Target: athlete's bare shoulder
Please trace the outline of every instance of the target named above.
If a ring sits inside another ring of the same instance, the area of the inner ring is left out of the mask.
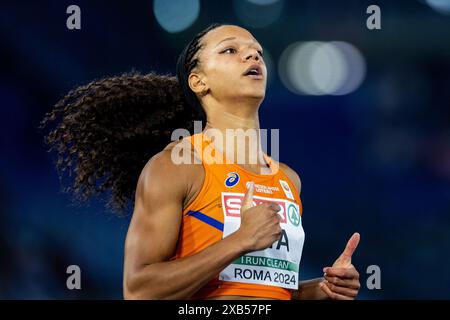
[[[196,196],[202,185],[205,173],[198,156],[190,142],[185,139],[171,142],[161,151],[153,156],[146,164],[141,173],[138,184],[146,184],[150,183],[161,186],[164,185],[168,188],[179,190],[184,194],[183,199],[183,207],[189,203]]]
[[[279,162],[279,165],[280,167],[283,171],[289,178],[295,186],[298,191],[299,195],[301,192],[301,181],[299,176],[298,173],[287,165],[283,163]]]
[[[190,141],[189,142],[187,138],[169,143],[163,150],[166,154],[167,158],[170,151],[170,161],[180,169],[185,171],[185,173],[192,174],[204,174],[204,169],[202,165],[201,158],[195,149]]]

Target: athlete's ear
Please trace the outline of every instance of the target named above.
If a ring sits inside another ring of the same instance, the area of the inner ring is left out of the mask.
[[[189,86],[193,92],[201,95],[201,94],[206,92],[210,89],[209,88],[206,83],[206,79],[205,79],[203,74],[194,72],[191,72],[191,73],[188,78],[188,82]]]

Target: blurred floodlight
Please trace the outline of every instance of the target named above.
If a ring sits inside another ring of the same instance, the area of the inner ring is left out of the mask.
[[[163,29],[164,29],[168,32],[173,33],[181,32],[191,26],[195,21],[199,15],[200,11],[200,4],[199,0],[154,0],[153,8],[156,19]]]
[[[287,63],[292,54],[293,50],[297,47],[299,43],[293,43],[286,48],[281,55],[280,58],[278,62],[278,74],[281,81],[286,88],[290,91],[297,94],[301,94],[300,92],[295,89],[291,83],[290,79],[288,79],[287,70]]]
[[[450,0],[425,0],[427,4],[431,7],[436,11],[443,14],[450,14]]]
[[[258,28],[266,27],[276,21],[281,15],[284,3],[284,0],[234,0],[234,6],[237,17],[241,20],[243,24],[251,27]]]
[[[297,94],[316,95],[345,95],[357,89],[364,79],[366,71],[365,61],[360,52],[352,45],[348,43],[335,41],[331,42],[326,42],[312,41],[310,42],[297,42],[292,44],[285,49],[281,56],[278,69],[281,81],[289,90]]]
[[[308,67],[309,75],[312,81],[314,88],[321,94],[332,94],[340,88],[344,82],[346,77],[346,65],[343,56],[337,47],[336,47],[331,43],[323,43],[316,47],[310,58],[310,62]]]
[[[341,54],[344,60],[345,70],[345,76],[339,88],[335,90],[333,94],[338,95],[344,95],[352,92],[360,86],[364,79],[366,75],[366,63],[364,58],[360,51],[354,46],[349,43],[345,42],[337,41],[331,42],[338,50]]]
[[[284,85],[291,91],[297,94],[305,94],[318,95],[320,93],[315,87],[309,74],[308,68],[310,64],[311,56],[318,46],[320,46],[321,42],[306,42],[304,43],[298,42],[292,44],[283,52],[279,61],[279,70],[280,78]]]

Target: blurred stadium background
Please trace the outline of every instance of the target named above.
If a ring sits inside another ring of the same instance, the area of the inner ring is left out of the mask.
[[[450,299],[450,274],[446,271],[450,261],[450,0],[356,1],[314,1],[262,0],[216,1],[181,0],[97,1],[5,1],[0,4],[0,149],[0,299],[61,299],[122,298],[123,247],[129,219],[116,217],[103,208],[101,200],[80,206],[71,204],[70,196],[63,194],[53,164],[53,155],[47,153],[37,129],[39,122],[63,94],[73,87],[94,79],[132,70],[175,73],[176,57],[193,35],[212,22],[233,23],[248,28],[264,46],[270,77],[266,98],[261,109],[261,120],[263,128],[280,128],[280,158],[299,172],[302,179],[306,240],[301,266],[301,279],[322,276],[322,267],[334,262],[353,231],[360,231],[362,239],[353,260],[361,275],[361,299]],[[70,291],[66,287],[66,267],[72,264],[80,265],[83,289]],[[367,267],[374,264],[381,267],[381,290],[365,289]],[[381,7],[381,30],[366,29],[367,7],[372,3]],[[68,30],[66,8],[74,3],[81,8],[81,30]]]

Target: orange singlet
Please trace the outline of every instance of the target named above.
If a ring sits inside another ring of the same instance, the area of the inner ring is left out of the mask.
[[[202,162],[205,172],[205,177],[201,190],[194,200],[183,210],[182,225],[174,259],[190,256],[201,251],[237,230],[240,225],[240,207],[249,182],[254,181],[254,206],[270,200],[280,205],[281,226],[283,230],[280,239],[267,249],[249,253],[237,259],[190,298],[192,299],[202,299],[215,296],[235,295],[270,298],[287,300],[291,298],[293,290],[298,288],[298,272],[304,240],[304,233],[301,222],[302,206],[301,200],[294,185],[273,159],[264,155],[271,169],[271,174],[264,175],[250,172],[235,163],[213,163],[225,157],[214,149],[210,139],[205,134],[201,133],[185,138],[193,144],[197,153],[202,156]]]

